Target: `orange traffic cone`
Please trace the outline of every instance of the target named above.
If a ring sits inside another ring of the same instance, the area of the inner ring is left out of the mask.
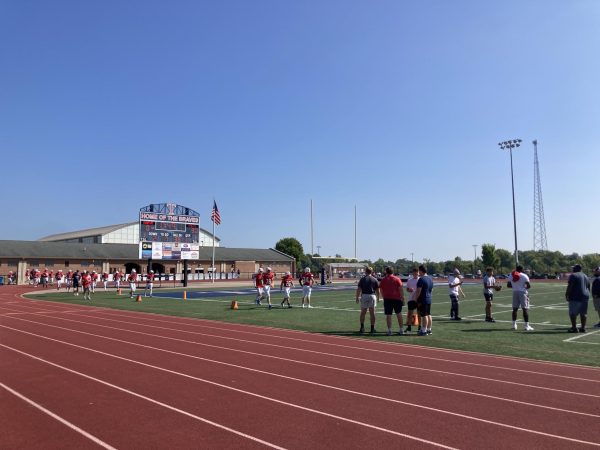
[[[415,313],[412,318],[412,325],[418,326],[419,324],[419,318]]]
[[[231,309],[233,310],[237,310],[238,308],[238,302],[234,300],[235,301],[232,301],[231,305]]]
[[[187,298],[187,292],[185,291],[183,291],[183,300],[186,300]]]
[[[138,294],[136,298],[136,302],[142,302],[142,298],[141,294]]]

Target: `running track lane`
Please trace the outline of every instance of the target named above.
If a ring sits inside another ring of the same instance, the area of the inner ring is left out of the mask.
[[[567,429],[571,427],[567,426],[570,418],[568,415],[562,414],[561,414],[563,422],[564,421],[568,423],[564,426]],[[526,424],[520,423],[525,419],[520,419],[521,420],[517,420],[517,425],[514,427],[520,429],[521,427],[525,427]],[[509,415],[512,411],[512,407],[513,409],[514,405],[511,405],[511,409],[506,410],[504,414]],[[385,395],[385,391],[379,400],[386,401],[387,397]],[[545,431],[548,433],[557,432],[555,431],[557,430],[555,430],[550,429]],[[594,416],[594,421],[600,418],[600,416]],[[250,390],[252,387],[252,382],[249,387],[250,388],[246,388],[246,390]],[[268,376],[269,374],[264,372],[263,376]],[[484,413],[486,408],[482,407]],[[456,401],[460,401],[459,397],[458,399],[457,397]],[[537,417],[533,414],[532,414],[536,419],[537,421]],[[516,420],[520,418],[516,415]],[[237,382],[240,383],[244,381],[242,380]],[[267,392],[262,395],[266,395],[269,393]],[[237,384],[235,385],[238,387],[241,385]],[[460,429],[456,431],[466,431],[464,430],[460,430]],[[330,386],[330,389],[334,387],[335,386]],[[432,406],[430,403],[429,407],[432,408]],[[310,393],[310,389],[309,388],[308,393],[309,394]],[[532,411],[532,413],[538,412],[536,411]],[[582,422],[579,418],[578,422]],[[535,421],[531,424],[535,425]],[[360,386],[357,386],[358,389],[360,389]],[[450,408],[452,408],[448,405],[447,406],[447,410],[449,406]],[[338,402],[339,400],[339,396],[337,400]],[[323,401],[321,398],[321,402],[323,403]],[[265,386],[269,386],[268,384]],[[305,394],[307,393],[305,390]],[[529,415],[528,413],[526,416]],[[124,340],[123,343],[125,343]],[[569,431],[568,430],[564,430],[567,431]],[[493,409],[495,408],[490,408]]]
[[[277,331],[276,330],[268,329],[263,329],[255,327],[240,327],[241,329],[248,328],[250,329],[249,333],[251,333],[255,334],[258,332],[262,332],[266,334],[275,333],[274,338],[280,339],[281,341],[282,337],[276,335]],[[149,316],[150,315],[130,314],[125,315],[128,317],[134,317],[138,319],[141,317],[145,318]],[[209,322],[211,328],[223,327],[224,324],[220,324],[212,322]],[[313,335],[302,334],[301,333],[300,338],[306,340],[310,337],[312,339]],[[176,323],[179,321],[173,321],[173,318],[169,317],[170,318],[164,318],[164,321],[171,321],[171,323]],[[286,335],[299,336],[299,333],[291,332],[289,333],[283,333]],[[193,323],[197,324],[199,321],[185,321],[189,323]],[[354,340],[342,339],[344,338],[340,339],[344,341],[345,342],[352,341]],[[39,320],[40,318],[34,316],[34,319]],[[260,349],[264,347],[264,345],[259,345]],[[572,371],[573,370],[573,366],[568,368]],[[323,336],[320,336],[319,339],[323,340]],[[361,342],[360,345],[364,345],[364,342]],[[322,341],[319,345],[323,345]],[[160,316],[153,316],[155,318]],[[249,389],[253,388],[252,387],[251,385]],[[371,346],[370,342],[368,346]],[[468,356],[472,357],[472,354]],[[376,411],[373,413],[377,414]],[[328,341],[327,339],[324,340]],[[315,400],[318,401],[319,399]],[[50,307],[50,305],[47,306]],[[201,322],[205,322],[203,321],[201,321]],[[99,310],[94,310],[97,311]],[[233,327],[236,328],[238,327]],[[255,346],[256,348],[256,343]],[[381,346],[376,346],[379,347]],[[262,382],[262,377],[261,380]],[[255,381],[257,380],[252,380]]]

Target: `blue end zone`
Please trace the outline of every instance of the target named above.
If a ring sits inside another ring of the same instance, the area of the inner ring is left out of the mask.
[[[187,300],[210,298],[246,295],[249,296],[256,296],[256,288],[244,288],[242,289],[208,290],[191,290],[187,291]],[[313,286],[313,293],[320,291],[353,291],[357,287],[350,285],[333,286],[329,285],[324,286],[318,285]],[[153,295],[155,297],[183,299],[183,291],[159,292],[155,289]],[[292,292],[301,293],[302,289],[298,287],[292,289]],[[279,294],[279,288],[271,290],[272,294]]]
[[[256,295],[256,288],[251,288],[214,290],[191,290],[187,291],[187,300],[221,297],[238,296],[252,296]],[[352,291],[356,290],[356,285],[346,285],[317,285],[313,286],[313,294],[322,291]],[[158,292],[156,289],[153,294],[156,297],[183,299],[183,291]],[[297,287],[292,289],[292,292],[301,293],[303,288]],[[433,283],[437,287],[446,287],[448,283]],[[272,294],[279,294],[279,288],[272,289]],[[466,282],[462,285],[475,285],[480,283],[470,282]]]

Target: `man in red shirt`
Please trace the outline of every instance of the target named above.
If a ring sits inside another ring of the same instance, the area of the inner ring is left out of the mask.
[[[268,308],[272,310],[271,297],[271,287],[273,283],[274,277],[271,267],[267,267],[266,271],[267,272],[263,274],[263,282],[264,288],[263,286],[265,296],[266,296],[268,303]]]
[[[145,288],[144,297],[147,297],[148,291],[151,298],[153,294],[153,283],[155,276],[154,272],[152,269],[146,276],[146,286]]]
[[[291,308],[292,306],[289,301],[291,289],[294,285],[292,275],[288,270],[282,278],[280,287],[280,291],[284,290],[284,298],[281,304],[282,309],[287,301],[288,308]]]
[[[255,301],[256,305],[261,305],[261,301],[263,297],[264,293],[263,272],[264,272],[263,267],[259,268],[258,272],[255,276],[255,286],[257,290],[257,295]]]
[[[87,269],[83,274],[81,278],[81,283],[83,288],[84,300],[91,300],[91,296],[90,291],[92,283],[92,276],[88,273]]]
[[[311,272],[309,267],[306,267],[303,273],[300,278],[300,281],[303,287],[302,308],[305,308],[305,301],[308,309],[313,307],[310,303],[312,288],[314,282],[314,278]]]
[[[399,277],[393,275],[393,267],[386,267],[385,270],[386,276],[380,281],[380,291],[384,300],[384,312],[386,316],[386,320],[388,329],[387,333],[388,337],[392,335],[391,326],[392,328],[392,313],[396,314],[397,319],[399,326],[398,336],[403,334],[402,327],[403,327],[402,318],[402,308],[404,304],[403,284]]]

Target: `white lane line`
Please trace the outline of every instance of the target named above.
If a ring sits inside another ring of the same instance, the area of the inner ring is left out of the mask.
[[[116,450],[114,447],[96,437],[56,414],[30,399],[28,398],[1,382],[0,381],[0,386],[12,394],[44,413],[82,435],[93,442],[106,449],[111,450]]]
[[[104,352],[32,333],[14,329],[13,330],[37,337],[71,346],[106,356],[179,376],[237,392],[242,394],[294,408],[350,423],[390,434],[443,448],[454,450],[458,450],[436,442],[423,439],[410,435],[397,432],[332,414],[276,399],[218,383],[183,373]],[[45,363],[129,394],[203,422],[263,444],[273,448],[282,449],[283,448],[209,420],[180,409],[121,387],[105,381],[38,357],[0,343],[0,346]]]
[[[566,413],[598,418],[600,415],[593,414],[559,408],[496,396],[440,386],[375,374],[346,369],[277,356],[220,346],[155,334],[147,333],[81,321],[59,318],[62,320],[135,334],[201,346],[272,359],[347,373],[376,378],[388,381],[395,381],[457,393],[528,406]],[[303,383],[337,389],[337,387],[313,382],[308,380],[295,378],[288,375],[275,373],[238,365],[216,360],[148,345],[83,331],[40,323],[49,327],[55,327],[67,331],[131,345],[148,349],[191,358],[221,365],[229,366],[260,373],[269,376],[279,377],[288,380],[293,380]],[[568,392],[569,396],[575,393]],[[585,394],[591,396],[592,394]]]
[[[491,364],[477,363],[465,361],[458,361],[450,359],[412,354],[410,355],[405,354],[404,356],[409,356],[416,359],[422,359],[448,363],[467,365],[479,367],[499,369],[516,372],[583,381],[596,383],[600,383],[600,379],[590,379],[550,373],[492,365]],[[212,337],[229,340],[240,340],[244,342],[255,343],[259,342],[235,338],[227,336],[212,335],[212,334],[170,328],[129,321],[124,321],[95,315],[92,317],[102,320],[125,323],[132,325],[178,332],[195,335],[207,336]],[[375,353],[380,353],[397,357],[403,355],[397,351],[393,352],[392,351],[352,346],[320,341],[311,341],[309,343],[314,344],[343,348],[354,350],[363,350]],[[298,341],[305,345],[305,339],[290,337],[275,338],[294,341]],[[264,345],[289,348],[289,346],[283,346],[275,344],[261,342],[260,344]],[[243,333],[264,337],[264,334],[244,331]],[[299,351],[311,352],[311,350],[300,348],[292,348]],[[211,326],[205,326],[205,328],[223,330],[222,328]],[[343,356],[335,354],[334,356],[343,357]],[[169,320],[164,322],[171,323]],[[425,369],[420,368],[420,370],[429,370]],[[163,321],[153,319],[155,321]]]

